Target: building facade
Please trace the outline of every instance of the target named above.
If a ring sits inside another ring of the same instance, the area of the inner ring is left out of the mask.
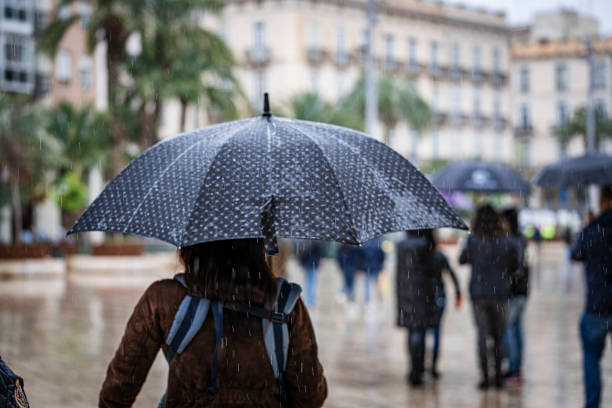
[[[561,126],[572,116],[575,111],[586,107],[589,83],[586,38],[593,38],[593,92],[595,108],[609,115],[612,104],[612,38],[597,38],[598,28],[596,20],[578,15],[574,12],[563,10],[559,12],[536,16],[534,25],[520,30],[520,34],[513,39],[512,50],[511,90],[512,98],[512,118],[519,154],[519,162],[523,167],[536,168],[557,160],[567,154],[579,154],[585,152],[584,138],[576,137],[567,144],[561,143],[557,134]],[[610,146],[603,142],[599,147],[607,151]]]
[[[503,14],[421,1],[387,0],[378,7],[373,49],[379,72],[412,79],[421,95],[434,111],[434,123],[421,136],[412,131],[402,122],[392,133],[390,144],[403,154],[415,160],[480,158],[513,162],[515,155],[512,132],[508,119],[510,112],[508,29]],[[293,95],[303,92],[312,92],[331,102],[337,101],[348,93],[363,72],[366,23],[366,0],[337,0],[324,2],[311,0],[228,0],[220,19],[207,22],[229,45],[240,65],[237,73],[255,111],[259,111],[264,90],[270,93],[273,106],[282,109]]]

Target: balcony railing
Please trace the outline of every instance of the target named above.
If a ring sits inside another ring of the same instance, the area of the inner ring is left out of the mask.
[[[492,120],[494,128],[497,130],[501,130],[505,128],[508,124],[508,120],[505,118],[499,115],[495,115]]]
[[[443,68],[439,65],[435,64],[437,65],[431,65],[429,68],[429,73],[431,77],[436,78],[441,78],[444,72]]]
[[[307,59],[309,63],[315,65],[319,65],[324,62],[326,55],[325,51],[322,48],[318,47],[309,47],[307,51]]]
[[[384,61],[384,69],[388,72],[396,72],[398,71],[400,67],[400,62],[393,58],[386,58]]]
[[[268,64],[271,59],[270,50],[267,46],[263,45],[254,46],[247,50],[247,59],[250,64],[259,66]]]
[[[351,58],[349,54],[349,53],[344,50],[339,50],[335,53],[334,58],[334,62],[336,66],[340,68],[348,66],[350,62]]]
[[[493,71],[491,74],[491,82],[492,82],[494,86],[503,86],[506,84],[507,80],[507,75],[504,73],[500,71]]]
[[[458,81],[463,79],[464,76],[466,71],[462,68],[458,66],[454,66],[449,69],[449,78],[454,81]]]
[[[446,113],[438,111],[435,111],[433,117],[434,115],[434,121],[437,126],[440,126],[446,123],[448,119],[448,115]]]
[[[472,80],[475,82],[483,82],[486,78],[486,74],[483,70],[479,69],[474,69],[472,72]]]
[[[418,62],[414,61],[409,61],[407,65],[407,70],[409,75],[415,76],[420,74],[422,72],[422,68],[423,68]]]
[[[480,128],[484,127],[488,124],[489,120],[490,119],[480,113],[475,113],[472,119],[475,127]]]
[[[522,123],[524,124],[519,124],[514,130],[515,136],[520,137],[525,137],[532,136],[534,132],[533,126],[532,125],[527,123]]]

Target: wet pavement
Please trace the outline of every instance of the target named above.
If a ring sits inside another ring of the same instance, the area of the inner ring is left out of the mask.
[[[525,385],[508,387],[502,391],[476,391],[477,378],[475,334],[469,301],[459,311],[447,306],[443,324],[442,347],[439,368],[443,375],[437,382],[427,378],[424,389],[413,389],[406,385],[407,360],[405,331],[396,327],[393,294],[392,258],[380,280],[380,298],[368,305],[363,304],[363,278],[357,280],[357,303],[347,303],[336,297],[342,283],[335,262],[327,261],[322,264],[319,282],[319,304],[310,312],[315,323],[321,361],[325,369],[330,391],[325,407],[377,407],[400,406],[473,408],[478,407],[578,407],[582,405],[583,395],[580,345],[577,328],[583,305],[583,281],[580,265],[575,265],[570,273],[565,273],[565,253],[562,245],[550,244],[542,248],[539,265],[534,268],[533,284],[526,315],[526,345],[524,369]],[[122,335],[127,318],[143,290],[151,281],[171,275],[174,271],[132,274],[121,279],[101,272],[82,273],[74,269],[65,277],[58,278],[0,281],[0,354],[25,380],[27,394],[33,407],[94,407],[107,366]],[[155,407],[165,387],[167,371],[166,364],[160,353],[134,406],[139,407]],[[603,407],[612,406],[612,351],[609,346],[602,361],[604,384]],[[294,262],[290,261],[290,278],[301,282],[301,272]],[[467,287],[468,268],[457,268],[463,290]],[[443,247],[451,260],[456,259],[457,247]],[[536,251],[532,249],[534,261],[538,259]]]

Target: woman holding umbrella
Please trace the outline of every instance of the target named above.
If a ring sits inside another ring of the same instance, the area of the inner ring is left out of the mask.
[[[501,369],[501,363],[503,355],[503,341],[506,328],[506,317],[508,300],[510,295],[511,279],[512,273],[517,269],[519,262],[518,248],[514,241],[504,234],[500,217],[490,205],[484,205],[478,209],[473,222],[472,231],[458,261],[462,264],[471,264],[472,268],[469,286],[469,290],[473,306],[475,323],[477,328],[477,341],[481,372],[481,380],[478,385],[479,390],[489,388],[487,337],[492,337],[494,344],[494,352],[495,372],[494,383],[497,388],[503,388],[503,379]]]

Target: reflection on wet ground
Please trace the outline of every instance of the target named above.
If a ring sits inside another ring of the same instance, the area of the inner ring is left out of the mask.
[[[334,261],[323,262],[320,274],[319,304],[311,312],[316,328],[321,360],[325,368],[330,390],[326,407],[378,407],[401,406],[436,407],[579,407],[583,400],[581,355],[577,324],[582,309],[583,285],[580,267],[575,265],[570,283],[563,279],[564,253],[562,246],[548,245],[542,250],[539,274],[536,270],[526,317],[526,350],[523,387],[482,393],[476,390],[477,374],[474,332],[469,302],[459,310],[447,308],[444,322],[440,366],[443,376],[436,382],[428,380],[424,389],[410,389],[405,382],[407,365],[405,332],[394,325],[392,274],[382,274],[380,283],[381,297],[373,304],[365,306],[358,300],[357,304],[338,303],[336,295],[342,283]],[[94,406],[108,364],[118,343],[133,305],[149,282],[164,277],[165,273],[142,273],[120,281],[99,276],[85,276],[77,271],[71,271],[67,278],[0,281],[0,353],[26,380],[26,391],[33,407],[73,407]],[[155,406],[165,387],[167,371],[166,363],[159,354],[135,406],[140,407]],[[605,382],[603,406],[612,405],[612,360],[609,349],[603,360],[603,375]],[[303,280],[299,268],[291,262],[290,277],[298,281]],[[468,269],[458,268],[463,289],[467,286]],[[456,247],[445,247],[450,259],[456,259]],[[360,294],[364,291],[359,280],[356,291]],[[393,259],[389,260],[387,270],[393,270]]]

